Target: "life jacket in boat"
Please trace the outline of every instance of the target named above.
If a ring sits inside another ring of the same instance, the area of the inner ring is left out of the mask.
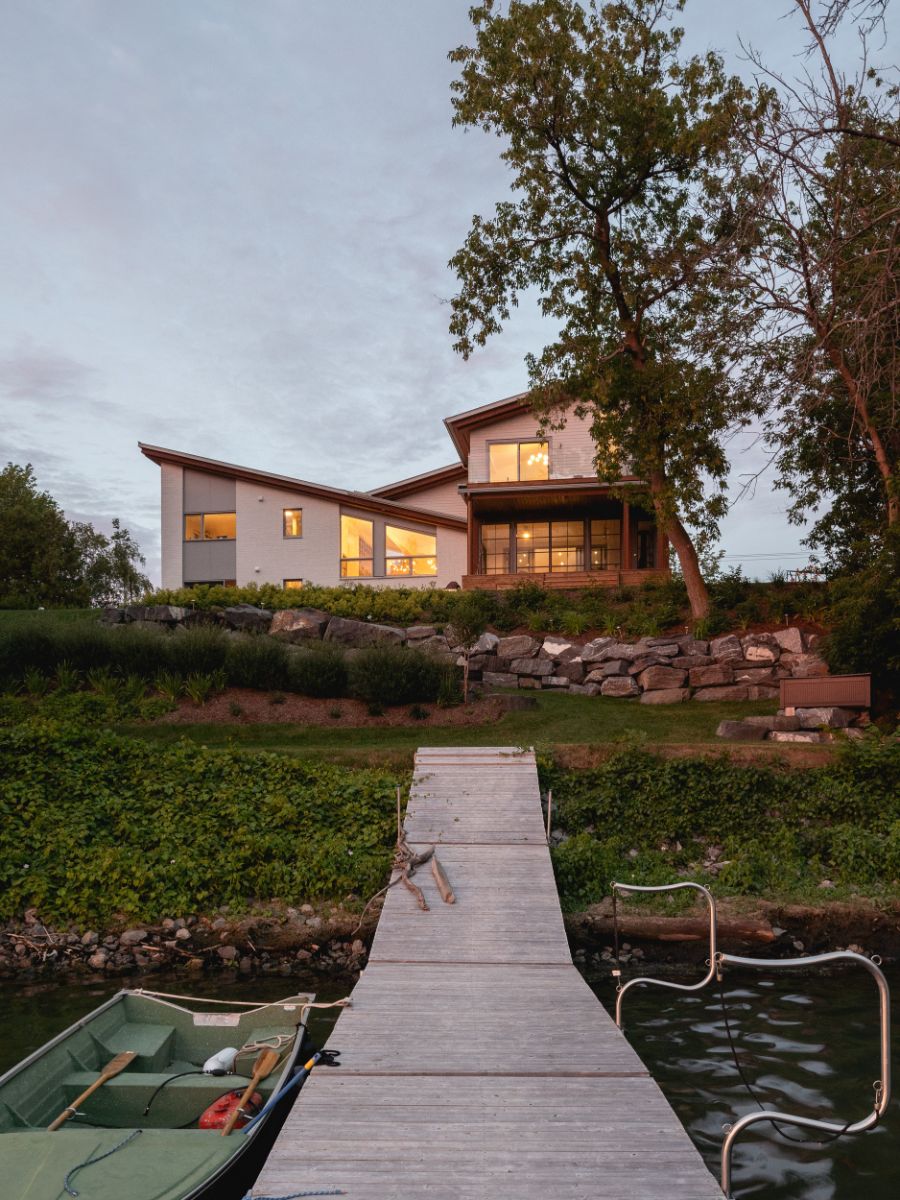
[[[199,1129],[214,1130],[223,1129],[228,1122],[234,1110],[239,1107],[243,1089],[237,1089],[225,1093],[206,1109],[199,1119],[198,1125]],[[254,1092],[244,1106],[243,1114],[238,1117],[234,1127],[238,1129],[244,1126],[262,1108],[263,1100],[260,1093]]]

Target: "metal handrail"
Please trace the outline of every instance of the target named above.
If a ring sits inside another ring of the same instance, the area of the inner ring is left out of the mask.
[[[751,1125],[765,1121],[812,1129],[837,1136],[864,1132],[874,1127],[888,1109],[891,1095],[890,1038],[890,993],[887,981],[877,962],[853,951],[836,951],[799,958],[782,959],[754,958],[732,955],[717,950],[716,903],[708,889],[696,883],[686,882],[651,887],[612,882],[611,887],[621,894],[663,892],[689,888],[699,892],[706,898],[710,919],[710,942],[709,971],[701,982],[689,985],[647,977],[636,977],[624,985],[617,984],[616,1023],[622,1029],[622,1004],[627,990],[640,984],[649,984],[681,991],[698,991],[718,977],[725,966],[784,969],[807,968],[837,961],[850,961],[863,966],[872,974],[879,991],[880,1049],[880,1078],[874,1082],[875,1102],[872,1111],[865,1117],[853,1123],[843,1124],[768,1110],[746,1114],[727,1128],[721,1152],[721,1187],[726,1200],[731,1200],[732,1151],[737,1138]]]
[[[701,990],[712,981],[716,973],[715,961],[717,950],[717,916],[716,901],[708,889],[699,884],[691,882],[681,882],[669,885],[645,886],[612,882],[611,887],[623,896],[632,893],[654,893],[690,889],[700,892],[706,900],[709,913],[709,936],[710,942],[709,969],[705,977],[697,983],[689,985],[648,977],[637,977],[624,984],[617,984],[615,1020],[618,1027],[623,1030],[622,1011],[624,997],[631,988],[643,984],[653,985],[687,992]]]
[[[746,1115],[727,1128],[721,1154],[721,1188],[727,1200],[732,1200],[731,1185],[731,1157],[735,1141],[749,1126],[764,1121],[793,1125],[836,1135],[861,1133],[874,1127],[887,1110],[891,1096],[890,1038],[890,995],[887,980],[876,962],[854,951],[835,951],[801,958],[779,959],[756,959],[719,953],[714,957],[718,968],[727,965],[743,967],[784,969],[809,967],[837,961],[851,961],[865,967],[875,979],[879,992],[880,1028],[880,1078],[874,1082],[875,1103],[871,1112],[865,1117],[853,1123],[843,1125],[819,1119],[787,1114],[772,1110],[764,1110]]]

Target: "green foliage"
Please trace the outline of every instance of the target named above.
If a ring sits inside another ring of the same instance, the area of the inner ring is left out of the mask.
[[[780,767],[737,765],[725,758],[661,759],[633,745],[594,770],[563,772],[544,765],[543,783],[552,787],[558,811],[555,826],[572,835],[553,854],[564,905],[572,909],[603,898],[612,878],[647,884],[670,881],[685,874],[704,882],[703,855],[705,845],[721,846],[724,865],[715,880],[718,890],[775,895],[814,889],[825,875],[846,889],[856,886],[896,891],[900,870],[900,741],[873,737],[848,745],[830,766],[797,772]]]
[[[198,707],[203,705],[214,692],[214,681],[212,675],[194,672],[185,678],[183,686],[184,694]]]
[[[440,660],[426,652],[394,646],[377,646],[360,650],[350,662],[349,678],[351,694],[378,707],[437,700],[441,687],[444,668]]]
[[[293,691],[313,697],[340,698],[347,694],[349,682],[346,656],[340,647],[331,643],[321,643],[290,655],[288,667],[288,687]]]
[[[289,686],[290,668],[290,653],[283,644],[274,638],[265,636],[250,635],[230,639],[227,651],[226,666],[228,681],[232,686],[265,690],[271,687],[283,688]]]
[[[161,673],[154,679],[154,686],[161,697],[172,703],[176,703],[182,693],[183,683],[181,676],[174,672],[166,671]]]
[[[145,563],[129,531],[113,519],[113,534],[108,538],[86,523],[68,522],[58,504],[47,492],[40,492],[30,463],[23,467],[10,463],[0,472],[0,608],[34,608],[42,605],[78,607],[132,599],[150,585],[140,569]]]
[[[351,892],[365,896],[384,884],[394,833],[395,787],[404,781],[389,772],[303,764],[275,755],[210,752],[185,743],[163,748],[40,719],[0,730],[0,919],[14,918],[34,904],[46,921],[106,922],[118,914],[138,921],[210,910],[225,903],[238,912],[254,899],[293,901],[317,897],[342,898]]]

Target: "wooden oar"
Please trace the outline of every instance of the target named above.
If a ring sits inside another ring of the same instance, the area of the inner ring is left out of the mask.
[[[104,1067],[96,1080],[55,1118],[53,1122],[47,1127],[49,1131],[55,1131],[69,1119],[83,1102],[106,1082],[117,1075],[129,1065],[137,1055],[135,1051],[127,1051],[119,1054],[115,1057]]]
[[[244,1105],[248,1100],[262,1079],[266,1078],[276,1066],[279,1060],[279,1054],[274,1050],[268,1049],[262,1051],[256,1059],[251,1079],[239,1102],[222,1131],[222,1136],[230,1135],[242,1111]]]

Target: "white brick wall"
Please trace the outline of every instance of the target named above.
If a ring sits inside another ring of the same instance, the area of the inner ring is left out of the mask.
[[[161,466],[161,582],[163,588],[178,589],[183,583],[183,469],[179,466],[163,462]]]
[[[563,429],[549,431],[545,438],[550,444],[550,478],[559,479],[594,476],[594,445],[590,431],[590,419],[580,419],[570,411]],[[525,409],[521,414],[482,427],[472,432],[470,441],[469,479],[472,483],[489,482],[489,443],[495,441],[512,441],[540,437],[537,417]]]
[[[467,511],[466,504],[458,490],[460,480],[426,486],[418,490],[404,494],[402,502],[415,507],[424,508],[465,519]]]

